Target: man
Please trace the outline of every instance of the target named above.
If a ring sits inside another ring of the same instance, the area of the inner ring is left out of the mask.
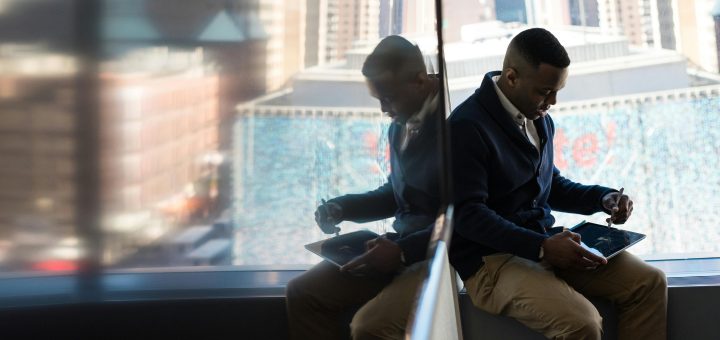
[[[438,102],[438,79],[427,74],[423,57],[418,47],[399,36],[389,36],[381,41],[365,61],[362,71],[371,94],[380,101],[382,111],[393,119],[388,134],[390,149],[391,173],[384,185],[373,191],[362,194],[351,194],[332,199],[320,206],[315,213],[316,221],[324,232],[333,233],[340,229],[334,226],[341,221],[367,222],[395,216],[393,227],[397,233],[390,233],[367,243],[367,252],[340,268],[323,261],[287,285],[287,307],[291,336],[295,339],[347,339],[349,330],[353,339],[401,339],[417,292],[424,275],[424,261],[433,224],[440,207],[439,180],[439,158],[437,138],[437,122],[440,114]],[[348,328],[347,316],[359,308]]]
[[[564,178],[553,164],[553,122],[546,112],[556,101],[557,92],[564,87],[570,61],[565,49],[551,33],[543,29],[533,28],[520,33],[510,41],[501,72],[489,72],[475,93],[453,111],[450,121],[456,211],[450,260],[464,281],[469,295],[477,307],[491,313],[510,316],[552,339],[599,339],[602,331],[601,318],[596,309],[583,295],[603,297],[613,302],[619,313],[619,339],[663,339],[666,335],[666,280],[663,273],[625,251],[608,261],[579,246],[580,236],[568,230],[549,236],[554,220],[550,209],[587,215],[604,210],[614,223],[624,223],[632,213],[632,202],[627,195],[606,187],[581,185]]]

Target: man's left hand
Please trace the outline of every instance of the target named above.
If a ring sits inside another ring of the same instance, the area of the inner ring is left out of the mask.
[[[605,209],[611,212],[610,217],[605,221],[608,222],[612,221],[615,224],[624,224],[632,214],[633,206],[633,202],[628,195],[617,192],[613,192],[605,195],[602,200],[602,204]]]
[[[340,270],[344,272],[351,272],[365,266],[369,269],[384,273],[389,273],[397,271],[402,265],[401,256],[402,250],[398,244],[382,236],[367,242],[367,250],[364,254],[359,256],[342,266]]]

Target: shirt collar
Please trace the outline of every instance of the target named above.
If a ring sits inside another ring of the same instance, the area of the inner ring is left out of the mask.
[[[521,126],[527,122],[527,118],[516,108],[504,94],[501,90],[497,84],[500,76],[498,75],[492,77],[494,88],[497,94],[499,99],[502,106],[516,124]]]

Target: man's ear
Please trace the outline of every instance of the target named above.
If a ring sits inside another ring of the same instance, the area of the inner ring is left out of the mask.
[[[413,79],[412,82],[413,83],[420,86],[424,85],[429,79],[427,74],[423,72],[418,72]]]
[[[512,68],[513,67],[509,67],[502,70],[503,75],[506,79],[509,86],[514,88],[517,84],[518,80],[518,75],[516,69]]]

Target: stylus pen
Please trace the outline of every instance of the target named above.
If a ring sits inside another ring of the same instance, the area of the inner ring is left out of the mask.
[[[324,206],[326,204],[326,200],[323,198],[321,198],[321,202]],[[336,231],[335,235],[336,237],[339,236],[339,228],[338,231]]]
[[[616,208],[617,206],[619,211],[619,206],[618,208],[619,203],[624,191],[624,187],[622,188],[621,188],[617,197],[616,204]],[[611,215],[608,222],[608,226],[606,227],[610,228],[613,222],[613,216],[615,212],[613,211],[611,211]]]

